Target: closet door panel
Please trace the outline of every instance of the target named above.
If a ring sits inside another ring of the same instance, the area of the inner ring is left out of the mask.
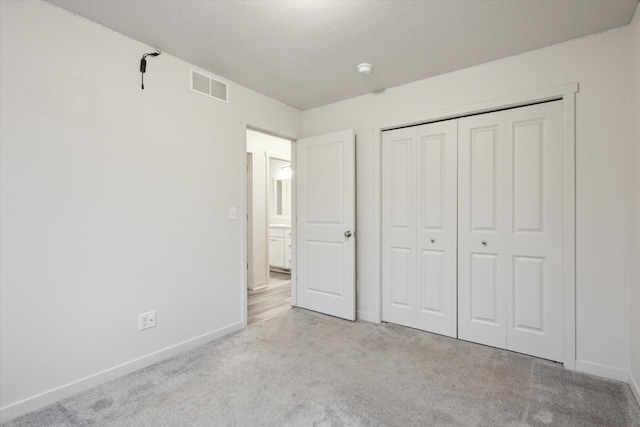
[[[471,205],[469,214],[472,231],[496,231],[497,201],[497,181],[498,169],[496,164],[498,155],[498,125],[471,129],[468,136],[469,163],[468,167],[470,176],[469,191]]]
[[[545,258],[537,257],[512,256],[512,278],[511,283],[513,307],[512,312],[513,318],[510,323],[511,328],[515,330],[521,330],[531,332],[543,332],[545,328],[544,315],[545,310],[544,291],[545,282],[544,278],[545,262]],[[508,345],[514,344],[508,341]]]
[[[416,285],[416,220],[415,131],[412,127],[383,133],[382,149],[383,153],[383,176],[382,197],[383,201],[382,218],[383,229],[382,238],[383,251],[382,280],[383,293],[382,298],[382,320],[414,328],[417,308]]]
[[[507,266],[507,308],[508,320],[507,349],[557,361],[563,361],[562,343],[563,337],[562,308],[562,235],[563,165],[562,156],[562,105],[560,101],[542,104],[509,110],[507,116],[507,173],[511,178],[507,183],[507,199],[508,209],[507,227],[509,232],[508,247],[509,262]]]
[[[417,328],[453,337],[457,336],[457,205],[457,120],[452,120],[416,127],[417,186],[418,199],[417,208],[417,248],[418,254],[417,285],[418,309],[416,323]]]
[[[443,297],[446,290],[444,287],[444,251],[425,250],[421,250],[421,255],[419,261],[419,276],[421,277],[420,286],[418,292],[420,296],[420,311],[438,316],[444,316],[444,304]]]
[[[420,163],[418,172],[419,178],[420,222],[422,230],[428,229],[433,230],[443,230],[443,223],[445,204],[444,196],[446,192],[445,186],[447,182],[444,175],[447,168],[445,161],[447,134],[441,133],[432,135],[426,134],[426,128],[421,129],[423,135],[418,135],[419,140],[418,151]]]
[[[402,247],[391,247],[389,253],[389,277],[391,285],[389,302],[391,307],[411,311],[413,310],[415,293],[413,289],[413,283],[414,275],[411,273],[414,265],[413,259],[415,255],[415,251],[410,248]]]
[[[458,331],[458,338],[502,348],[506,348],[506,295],[505,282],[506,266],[505,241],[506,229],[505,160],[506,112],[498,112],[458,119]]]
[[[470,278],[468,287],[470,294],[470,317],[471,321],[489,325],[499,327],[498,304],[498,254],[485,254],[471,253],[470,266]]]

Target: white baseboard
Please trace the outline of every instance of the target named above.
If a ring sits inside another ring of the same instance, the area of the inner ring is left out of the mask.
[[[640,378],[634,378],[634,377],[631,371],[630,371],[628,375],[628,382],[631,389],[639,405],[640,405]]]
[[[270,284],[266,281],[259,281],[261,282],[256,282],[252,288],[249,290],[255,290],[263,288],[268,286]]]
[[[376,323],[373,313],[365,312],[361,311],[357,311],[357,319],[369,322]]]
[[[593,375],[615,380],[623,382],[627,382],[629,376],[627,371],[623,369],[586,361],[576,360],[575,365],[576,371],[587,373]]]
[[[41,408],[119,377],[143,368],[205,343],[218,339],[233,332],[243,329],[243,322],[238,322],[219,329],[165,348],[155,352],[81,379],[20,401],[0,408],[0,424],[17,417]]]

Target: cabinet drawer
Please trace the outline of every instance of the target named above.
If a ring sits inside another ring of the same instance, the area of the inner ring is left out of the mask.
[[[269,236],[272,237],[285,237],[285,229],[279,228],[269,228]]]

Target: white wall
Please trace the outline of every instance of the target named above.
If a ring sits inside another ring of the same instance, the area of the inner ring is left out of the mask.
[[[635,202],[634,213],[635,222],[634,239],[634,245],[631,258],[632,273],[630,303],[631,322],[630,337],[630,366],[631,386],[640,404],[640,6],[637,6],[631,27],[632,33],[632,44],[634,64],[633,70],[634,84],[631,91],[633,95],[632,121],[635,125],[635,164],[634,169],[635,173],[634,184],[632,188],[632,202]]]
[[[251,289],[267,285],[269,277],[268,252],[268,227],[269,217],[268,212],[270,188],[266,179],[267,173],[266,160],[268,156],[291,160],[291,141],[252,130],[247,130],[247,152],[252,153],[253,157],[252,173],[253,181],[252,195],[253,205],[252,230],[253,242],[252,258],[253,270],[253,282],[247,286]]]
[[[374,205],[373,172],[380,166],[374,162],[373,126],[383,121],[576,82],[580,83],[580,92],[576,95],[577,241],[577,354],[579,369],[626,380],[629,361],[629,310],[630,256],[631,240],[629,230],[632,219],[630,208],[632,161],[629,155],[632,148],[629,86],[631,81],[630,28],[623,28],[390,89],[378,94],[371,94],[303,112],[303,130],[306,137],[347,128],[355,128],[357,135],[358,225],[358,270],[360,286],[358,297],[359,318],[374,319],[374,276],[379,267],[372,262],[375,253],[374,238],[379,229],[371,213],[380,208]],[[375,69],[379,73],[386,73],[385,69]]]
[[[0,2],[0,8],[1,162],[1,305],[0,394],[3,420],[110,377],[100,372],[143,358],[114,372],[119,374],[171,353],[152,354],[195,338],[209,339],[242,327],[242,220],[228,221],[228,206],[243,207],[245,147],[241,122],[282,129],[295,136],[300,134],[301,112],[231,82],[229,105],[187,91],[189,64],[165,53],[148,61],[144,92],[140,88],[139,59],[151,48],[41,1]],[[158,327],[138,333],[137,314],[156,309]],[[97,374],[96,378],[64,388],[69,384]]]

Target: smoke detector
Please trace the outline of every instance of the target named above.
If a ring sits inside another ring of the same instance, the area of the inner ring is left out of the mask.
[[[358,73],[359,72],[363,75],[369,75],[373,69],[373,65],[369,63],[362,63],[357,66]]]

